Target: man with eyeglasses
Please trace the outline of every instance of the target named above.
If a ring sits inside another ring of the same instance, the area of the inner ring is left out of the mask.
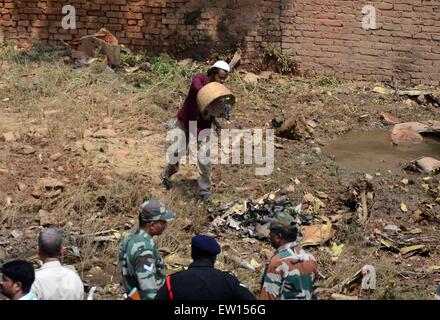
[[[0,285],[1,293],[11,300],[38,300],[38,298],[30,292],[30,290],[35,278],[35,272],[31,263],[21,260],[15,260],[5,263],[0,269]]]

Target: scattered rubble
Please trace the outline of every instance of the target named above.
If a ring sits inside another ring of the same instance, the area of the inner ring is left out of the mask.
[[[440,161],[436,159],[429,157],[424,157],[419,159],[412,161],[405,166],[406,171],[407,170],[411,170],[416,171],[422,173],[430,174],[434,174],[438,172],[440,168]]]
[[[275,134],[276,136],[292,140],[303,140],[308,139],[313,137],[314,129],[308,125],[304,117],[304,116],[293,115],[284,122],[280,128],[276,129]]]
[[[19,137],[16,133],[12,132],[6,132],[0,137],[2,141],[7,143],[16,141]]]
[[[50,160],[54,161],[58,161],[62,156],[62,153],[58,152],[54,154],[53,153],[50,157],[49,156]]]
[[[96,58],[95,56],[97,52],[104,57],[100,58],[100,60],[105,63],[114,66],[119,66],[121,63],[121,48],[116,37],[103,27],[98,32],[93,35],[89,35],[65,43],[71,50],[73,59],[74,59],[76,64],[81,65],[90,65]]]
[[[385,112],[381,113],[381,118],[384,124],[386,124],[393,125],[398,123],[399,121],[399,119],[395,116],[389,113],[383,113]]]
[[[33,190],[31,194],[35,197],[37,198],[41,197],[54,198],[60,195],[64,190],[64,183],[57,179],[51,178],[40,178],[34,186]]]
[[[95,138],[105,139],[109,138],[114,137],[116,136],[116,132],[112,129],[103,129],[101,130],[97,131],[91,135]]]

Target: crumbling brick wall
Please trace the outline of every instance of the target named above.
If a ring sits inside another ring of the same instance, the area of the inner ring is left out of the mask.
[[[232,51],[239,47],[243,49],[245,63],[257,62],[265,48],[277,47],[297,60],[302,71],[319,74],[332,74],[345,79],[370,80],[390,80],[403,83],[439,84],[440,50],[440,0],[371,0],[366,3],[354,0],[165,0],[74,0],[68,1],[46,0],[0,0],[0,38],[15,39],[35,37],[50,45],[60,45],[60,40],[67,40],[94,33],[103,26],[115,34],[122,43],[135,50],[146,49],[155,52],[171,52],[180,57],[203,58],[216,51]],[[71,5],[76,8],[77,26],[76,30],[64,30],[61,26],[63,15],[61,11],[63,5]],[[362,25],[363,18],[362,7],[368,4],[376,7],[377,25],[376,30],[363,30]]]

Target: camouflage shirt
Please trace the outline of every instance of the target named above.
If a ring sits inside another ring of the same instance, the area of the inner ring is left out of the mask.
[[[166,276],[164,269],[164,262],[151,236],[142,230],[137,230],[136,232],[123,240],[119,255],[119,261],[122,273],[123,283],[127,294],[129,294],[133,288],[137,288],[143,300],[154,299],[159,288],[164,284]]]
[[[307,254],[304,250],[297,248],[297,242],[290,242],[278,248],[268,263],[263,274],[260,300],[311,300],[315,298],[313,294],[313,285],[318,276],[316,260],[311,254]]]

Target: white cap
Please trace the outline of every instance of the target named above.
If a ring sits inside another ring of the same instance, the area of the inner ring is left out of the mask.
[[[224,61],[221,60],[217,61],[214,65],[213,64],[211,68],[214,68],[215,67],[223,70],[227,72],[230,72],[230,68],[228,63]]]

